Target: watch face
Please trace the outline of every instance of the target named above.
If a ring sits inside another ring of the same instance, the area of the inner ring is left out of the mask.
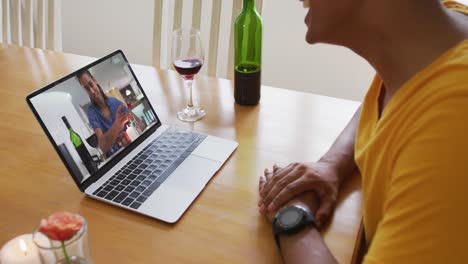
[[[295,208],[287,208],[287,210],[283,211],[279,217],[278,219],[278,223],[281,227],[286,228],[288,228],[296,226],[301,220],[303,216],[302,212],[301,212]]]

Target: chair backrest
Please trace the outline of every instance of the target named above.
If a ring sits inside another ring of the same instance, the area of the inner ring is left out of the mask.
[[[56,50],[61,50],[62,47],[61,38],[60,0],[0,0],[1,4],[1,33],[0,35],[2,43],[13,44],[24,46]]]
[[[172,31],[178,28],[187,26],[200,29],[205,50],[205,64],[201,71],[211,76],[226,77],[232,79],[233,75],[234,47],[234,22],[242,7],[242,0],[232,0],[228,1],[216,0],[207,1],[197,0],[190,1],[176,0],[155,0],[153,43],[153,65],[157,67],[169,67],[170,63],[171,41],[171,37]],[[263,0],[256,0],[257,10],[260,14],[262,11]]]

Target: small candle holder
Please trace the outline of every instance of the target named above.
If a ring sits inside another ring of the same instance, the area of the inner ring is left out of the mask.
[[[50,238],[42,232],[39,226],[33,233],[33,241],[37,247],[40,259],[42,264],[92,264],[93,262],[90,253],[87,235],[87,224],[85,219],[83,217],[81,229],[69,239],[63,241]]]

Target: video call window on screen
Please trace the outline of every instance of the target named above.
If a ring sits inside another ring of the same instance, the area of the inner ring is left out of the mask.
[[[70,168],[81,183],[123,149],[128,146],[153,124],[158,122],[154,113],[151,109],[147,99],[142,92],[132,74],[126,61],[121,55],[118,54],[90,68],[79,71],[75,76],[64,81],[32,99],[33,104]]]

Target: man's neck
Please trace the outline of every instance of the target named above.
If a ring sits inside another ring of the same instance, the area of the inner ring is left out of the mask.
[[[104,98],[102,96],[97,100],[96,101],[96,102],[99,108],[103,110],[107,108],[107,105]]]
[[[367,12],[364,7],[362,18],[368,20],[361,25],[369,25],[369,20],[374,22],[369,26],[361,29],[360,33],[355,34],[349,38],[349,42],[344,44],[366,59],[375,68],[385,85],[387,102],[402,85],[418,72],[427,66],[450,48],[467,38],[468,34],[467,23],[463,29],[462,21],[466,19],[461,15],[443,8],[438,2],[422,1],[397,1],[369,1],[369,10],[383,10],[378,12]],[[387,5],[378,7],[370,6],[374,4]]]

